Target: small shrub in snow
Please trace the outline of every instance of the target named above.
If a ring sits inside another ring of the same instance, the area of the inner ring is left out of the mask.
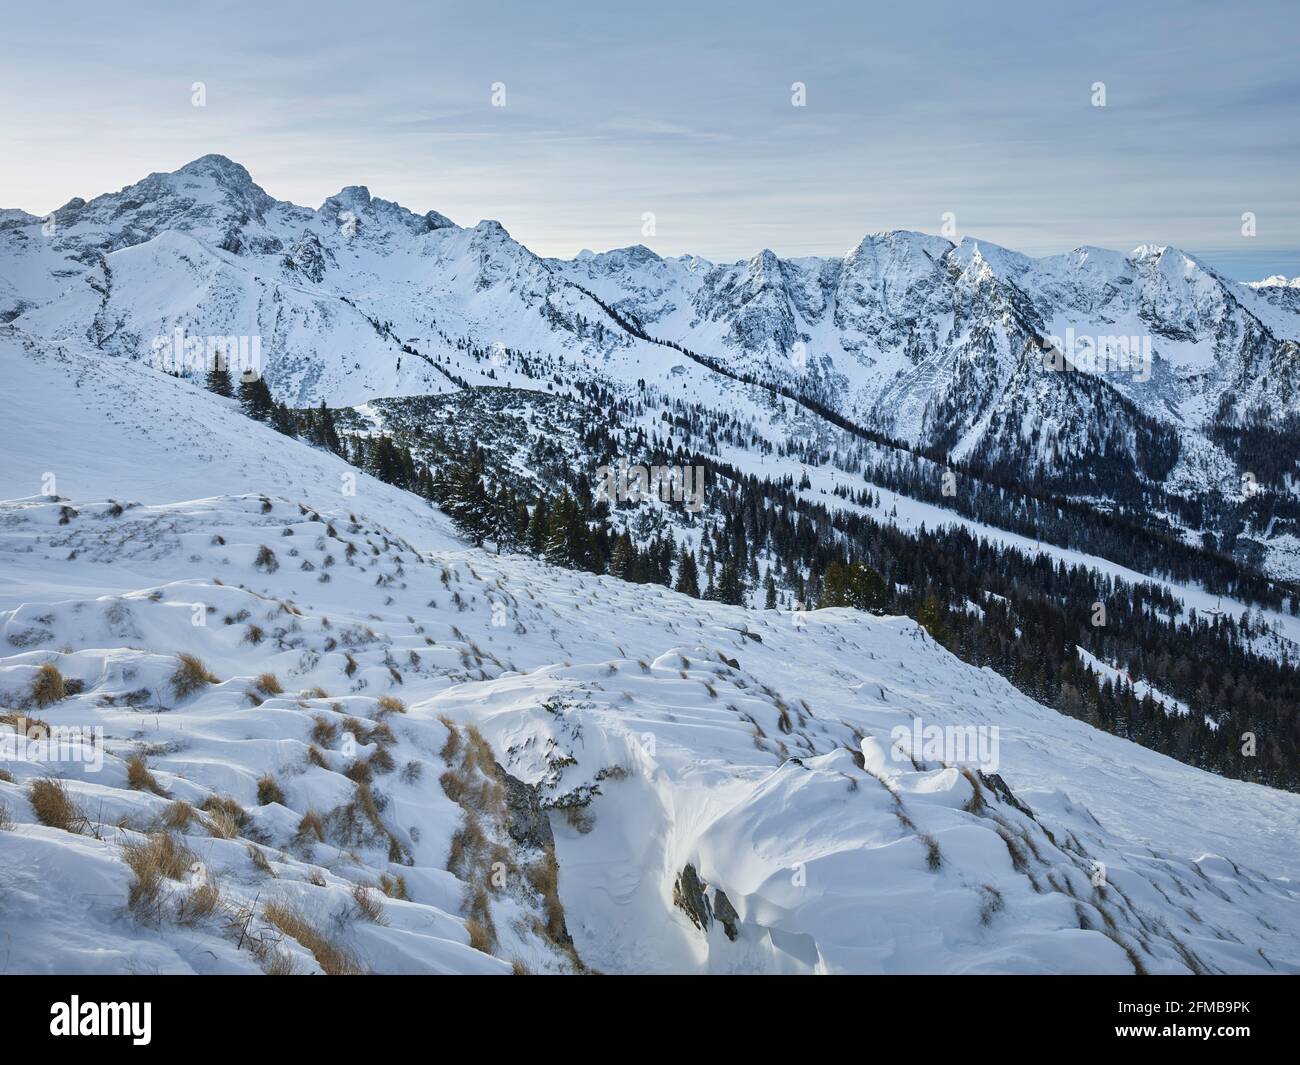
[[[277,877],[264,852],[257,846],[251,843],[247,845],[246,850],[251,861],[255,868],[264,875],[274,878]]]
[[[145,791],[164,797],[167,793],[150,771],[143,755],[137,753],[127,759],[127,777],[128,785],[132,790]]]
[[[259,675],[254,682],[254,687],[256,691],[267,697],[277,696],[283,693],[283,688],[275,675],[269,672]]]
[[[197,815],[191,804],[183,800],[175,800],[168,806],[162,817],[163,824],[169,829],[177,831],[185,831]]]
[[[264,917],[268,922],[309,951],[326,975],[355,975],[362,971],[359,963],[349,951],[333,943],[315,927],[300,909],[288,903],[277,901],[267,902],[264,911]]]
[[[54,778],[42,778],[32,782],[29,789],[28,799],[39,821],[46,826],[74,833],[80,833],[88,827],[89,821],[72,799],[64,782]]]
[[[156,832],[142,840],[125,842],[122,847],[122,857],[135,876],[135,880],[131,886],[128,899],[129,906],[139,914],[149,913],[157,902],[163,879],[180,880],[189,870],[196,860],[195,854],[168,832]]]
[[[261,545],[254,562],[254,567],[269,573],[275,572],[279,567],[278,561],[272,549],[265,545]]]
[[[39,667],[30,691],[30,702],[40,709],[65,699],[67,693],[64,679],[57,667],[48,663]]]
[[[406,704],[401,700],[388,695],[378,697],[378,711],[380,715],[391,713],[406,713]]]
[[[285,805],[285,796],[282,789],[274,778],[267,773],[259,779],[257,789],[257,800],[260,805],[276,804]]]
[[[211,684],[219,683],[218,679],[210,672],[199,658],[192,654],[183,653],[177,656],[179,664],[169,679],[177,698],[185,698]]]
[[[325,842],[325,830],[322,818],[317,811],[310,809],[302,816],[296,831],[295,839],[299,841],[307,841],[312,838],[321,843]]]
[[[177,918],[182,924],[193,925],[208,919],[218,908],[221,898],[219,888],[215,882],[209,881],[198,885],[184,898],[178,904]]]
[[[239,831],[247,822],[247,814],[234,799],[222,796],[210,796],[199,806],[208,817],[208,830],[213,837],[224,839],[233,839],[238,835]]]
[[[379,887],[388,897],[403,900],[409,900],[409,895],[405,877],[401,874],[391,875],[387,873],[381,873],[379,880]]]
[[[365,885],[357,884],[353,890],[353,898],[359,913],[363,918],[377,924],[386,924],[382,904]]]
[[[475,917],[468,917],[465,922],[465,926],[469,941],[469,945],[474,949],[487,954],[491,954],[494,941],[494,935],[487,924]]]

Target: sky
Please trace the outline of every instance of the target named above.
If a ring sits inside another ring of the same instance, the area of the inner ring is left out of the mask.
[[[416,211],[438,210],[464,225],[492,217],[538,254],[559,256],[642,243],[662,254],[735,261],[769,247],[782,256],[845,254],[868,232],[899,228],[976,237],[1039,256],[1090,244],[1126,250],[1144,243],[1175,244],[1239,279],[1300,272],[1300,3],[1286,2],[964,3],[668,2],[319,3],[233,2],[104,4],[67,0],[60,4],[5,4],[6,50],[0,69],[0,205],[44,214],[75,196],[90,198],[215,151],[242,163],[272,196],[314,207],[345,185],[361,184]]]

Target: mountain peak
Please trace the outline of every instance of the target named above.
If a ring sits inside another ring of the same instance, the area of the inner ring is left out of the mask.
[[[221,154],[211,153],[202,156],[182,166],[176,173],[181,174],[212,177],[220,184],[231,187],[246,188],[255,187],[250,174],[245,167]]]

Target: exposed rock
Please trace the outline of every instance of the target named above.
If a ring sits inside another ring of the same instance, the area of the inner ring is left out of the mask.
[[[708,898],[705,893],[705,886],[693,865],[688,863],[678,876],[674,885],[673,896],[674,905],[685,912],[695,926],[706,932],[713,919],[713,912]]]
[[[738,928],[739,916],[723,890],[719,888],[715,892],[713,911],[716,918],[722,925],[729,940],[735,941],[738,935]]]
[[[508,773],[499,763],[495,763],[495,770],[498,779],[506,788],[506,804],[509,815],[508,832],[514,842],[541,848],[552,846],[554,839],[547,812],[542,806],[536,789]]]

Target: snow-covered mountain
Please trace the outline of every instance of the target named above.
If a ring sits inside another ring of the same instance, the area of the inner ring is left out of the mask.
[[[1291,284],[1238,285],[1177,248],[1142,246],[1128,255],[1091,247],[1036,260],[985,242],[897,231],[866,236],[846,257],[785,259],[765,250],[746,263],[716,264],[693,256],[665,259],[640,246],[562,261],[537,257],[491,220],[463,228],[436,212],[417,214],[351,186],[313,210],[274,200],[237,163],[215,155],[88,201],[74,200],[43,220],[13,209],[0,215],[0,317],[51,340],[75,339],[117,356],[157,361],[192,340],[256,338],[265,375],[277,398],[292,405],[354,406],[379,397],[425,395],[483,382],[568,388],[576,378],[626,390],[659,375],[680,392],[684,374],[710,394],[732,395],[717,369],[811,400],[865,428],[997,476],[1163,516],[1190,541],[1207,531],[1275,538],[1295,532],[1292,493],[1280,477],[1260,475],[1273,453],[1245,433],[1300,413],[1300,309]],[[1276,513],[1198,518],[1203,496],[1240,508],[1260,483],[1283,505]]]
[[[58,761],[26,747],[0,773],[0,892],[6,912],[6,972],[460,972],[1293,973],[1300,971],[1299,796],[1206,773],[1059,714],[949,654],[913,621],[850,610],[752,611],[466,546],[429,504],[239,413],[238,405],[76,337],[50,342],[17,325],[0,327],[0,378],[16,401],[7,406],[0,502],[0,742],[22,729],[86,729]],[[979,765],[960,764],[918,741],[926,725],[961,729],[996,742]]]

